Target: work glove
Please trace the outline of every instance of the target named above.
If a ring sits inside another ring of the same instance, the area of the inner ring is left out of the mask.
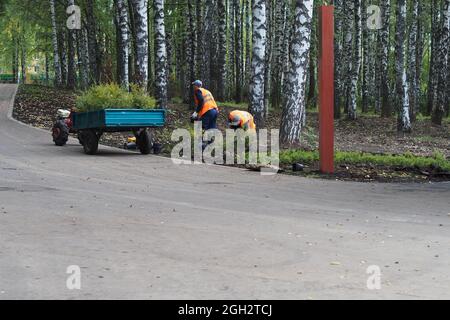
[[[191,116],[191,122],[196,122],[194,121],[198,120],[198,116],[197,112],[194,112]]]

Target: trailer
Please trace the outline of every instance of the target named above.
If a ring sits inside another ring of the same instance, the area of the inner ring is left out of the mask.
[[[133,132],[136,138],[136,145],[142,154],[149,154],[153,147],[153,143],[151,134],[148,129],[153,128],[163,127],[165,123],[166,113],[164,109],[106,109],[102,110],[78,113],[62,110],[58,110],[58,118],[53,128],[53,139],[56,145],[65,145],[68,139],[69,132],[77,134],[80,143],[83,147],[86,154],[93,155],[97,153],[99,140],[103,133],[108,132]]]

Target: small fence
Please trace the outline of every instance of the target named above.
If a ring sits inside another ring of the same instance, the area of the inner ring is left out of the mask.
[[[11,74],[0,74],[0,83],[13,83],[14,81],[14,76]]]
[[[28,84],[44,85],[48,86],[49,85],[53,85],[54,81],[54,78],[52,77],[47,78],[45,74],[27,74],[27,77],[25,83]],[[0,74],[0,83],[14,83],[14,75],[12,74]],[[17,82],[21,84],[21,78],[19,74]]]

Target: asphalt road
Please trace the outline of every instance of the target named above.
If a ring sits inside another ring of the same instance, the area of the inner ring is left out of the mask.
[[[231,168],[202,165],[174,165],[170,159],[153,156],[147,156],[102,146],[97,156],[86,156],[77,141],[73,140],[65,147],[54,147],[49,133],[20,124],[7,116],[15,90],[14,85],[0,85],[0,299],[290,299],[382,299],[450,298],[450,183],[416,184],[375,184],[316,180],[281,175],[267,176]],[[371,265],[379,266],[381,273],[381,290],[368,290],[366,269]],[[79,266],[81,271],[81,290],[69,290],[65,284],[69,276],[66,272],[70,265]]]

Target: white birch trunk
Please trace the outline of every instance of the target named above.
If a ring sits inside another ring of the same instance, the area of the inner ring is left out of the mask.
[[[344,16],[343,7],[343,0],[334,0],[335,8],[335,61],[342,61],[343,55],[343,24],[342,17]],[[335,63],[335,76],[334,83],[335,87],[334,112],[334,118],[338,120],[341,116],[341,99],[343,83],[343,79],[342,74],[343,72],[342,63]]]
[[[131,0],[134,8],[135,31],[136,53],[136,80],[138,84],[142,89],[147,90],[148,82],[148,50],[149,52],[148,43],[148,0]]]
[[[264,101],[264,87],[266,38],[266,5],[265,0],[254,0],[253,5],[253,35],[252,40],[253,44],[252,65],[252,76],[250,88],[250,111],[253,115],[258,128],[262,128],[264,125],[265,112]]]
[[[227,75],[226,60],[227,48],[226,25],[226,14],[225,16],[226,8],[226,0],[218,0],[219,21],[218,30],[218,36],[219,40],[218,43],[219,47],[218,58],[218,76],[217,74],[218,82],[218,101],[224,101],[226,96],[226,89]]]
[[[128,9],[126,4],[124,0],[116,0],[116,4],[118,17],[119,35],[119,43],[118,47],[119,51],[117,54],[120,56],[119,75],[119,80],[122,87],[128,89],[129,85],[129,34],[128,25],[129,21],[128,16]]]
[[[418,35],[417,31],[418,23],[418,14],[419,0],[413,0],[413,4],[411,8],[411,22],[409,31],[408,46],[408,68],[407,77],[410,89],[410,113],[413,117],[417,110],[418,98],[419,98],[418,94],[417,69],[417,40]]]
[[[68,63],[67,84],[67,88],[74,89],[76,85],[76,64],[75,59],[76,53],[75,55],[76,48],[75,50],[76,38],[76,31],[74,30],[68,30],[68,58],[67,56]],[[67,5],[70,6],[76,5],[74,0],[68,0]]]
[[[59,42],[58,40],[61,64],[61,68],[62,86],[67,86],[67,62],[66,33],[65,24],[60,26],[59,35]]]
[[[52,42],[54,54],[54,58],[55,80],[55,85],[59,88],[62,84],[61,67],[59,54],[58,43],[58,38],[56,18],[55,7],[55,0],[49,0],[50,2],[51,15],[52,29]]]
[[[346,0],[345,5],[344,13],[345,17],[345,31],[343,51],[343,63],[345,67],[345,71],[343,75],[344,82],[343,87],[343,92],[345,107],[345,111],[348,112],[349,104],[349,94],[351,86],[351,77],[353,65],[352,66],[353,46],[354,24],[355,20],[354,19],[354,0]]]
[[[242,54],[242,16],[241,9],[240,0],[234,0],[234,12],[236,25],[235,26],[235,61],[236,65],[235,80],[234,82],[236,86],[235,91],[235,102],[240,103],[242,99],[242,85],[243,87],[242,78],[243,71]]]
[[[391,108],[389,102],[388,76],[389,48],[390,14],[390,0],[382,0],[382,16],[383,14],[382,23],[382,28],[380,34],[380,44],[381,46],[379,54],[380,66],[380,73],[378,79],[379,81],[377,85],[378,89],[378,93],[377,97],[378,105],[377,109],[381,111],[381,115],[384,117],[389,117],[391,114]]]
[[[81,60],[81,66],[80,71],[81,85],[83,89],[86,89],[89,85],[89,61],[88,46],[87,31],[85,27],[84,27],[79,31],[79,35],[78,39],[80,48],[80,55],[79,59]]]
[[[371,55],[372,50],[370,50],[370,30],[367,26],[368,17],[367,10],[367,0],[362,0],[361,3],[362,31],[362,39],[363,43],[362,45],[363,51],[363,55],[362,62],[363,60],[362,77],[362,90],[361,88],[362,96],[362,100],[361,104],[363,113],[367,112],[369,107],[369,83],[370,79]]]
[[[167,59],[166,36],[164,20],[164,0],[154,0],[154,10],[155,18],[154,17],[155,28],[155,90],[157,102],[157,106],[160,108],[167,108]]]
[[[310,48],[311,32],[311,25],[313,13],[313,0],[296,0],[293,35],[291,42],[290,53],[290,66],[286,76],[285,90],[283,90],[284,98],[283,96],[284,106],[281,122],[280,139],[282,143],[292,144],[300,142],[300,137],[302,126],[302,119],[304,122],[304,115],[306,100],[306,87]]]
[[[350,80],[349,97],[348,118],[354,120],[357,118],[357,113],[358,81],[361,63],[361,29],[362,25],[361,12],[361,0],[354,0],[355,12],[355,30],[354,51],[353,60],[351,69]]]
[[[406,4],[406,0],[398,0],[397,7],[396,37],[396,74],[397,80],[396,84],[397,98],[396,96],[398,115],[398,131],[407,132],[411,132],[411,126],[409,112],[409,88],[407,80],[405,61],[405,44],[406,15],[407,9]]]

